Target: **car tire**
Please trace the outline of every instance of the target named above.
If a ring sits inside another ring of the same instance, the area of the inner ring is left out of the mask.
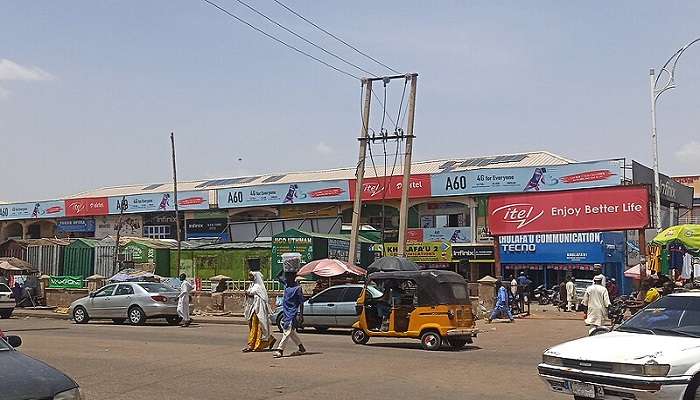
[[[689,385],[687,386],[686,391],[683,397],[683,400],[700,400],[700,375],[696,375],[691,381]]]
[[[125,324],[124,323],[126,319],[124,318],[113,318],[112,320],[114,324],[119,325]]]
[[[129,310],[128,312],[128,316],[129,322],[133,325],[142,325],[144,324],[146,320],[146,316],[144,312],[140,307],[136,306],[132,306]]]
[[[432,331],[427,331],[421,335],[421,345],[424,350],[435,351],[439,350],[442,345],[443,340],[439,333]]]
[[[90,318],[89,317],[87,310],[82,306],[78,306],[74,308],[72,318],[73,316],[73,319],[76,324],[84,324],[88,323]]]
[[[13,312],[13,310],[8,310],[6,311],[0,312],[0,319],[9,319],[11,316]]]
[[[168,316],[165,318],[167,323],[172,326],[178,325],[182,322],[182,318],[179,316]]]
[[[367,344],[370,338],[364,330],[355,328],[352,332],[351,335],[352,339],[355,344],[363,345]]]

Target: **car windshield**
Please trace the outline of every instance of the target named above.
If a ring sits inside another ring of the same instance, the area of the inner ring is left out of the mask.
[[[147,292],[152,293],[160,293],[171,292],[175,291],[175,289],[167,285],[160,283],[138,283],[138,285],[145,289]]]
[[[8,293],[6,292],[11,292],[11,290],[8,286],[4,284],[0,284],[0,292],[3,292]]]
[[[619,331],[624,331],[649,334],[700,337],[700,297],[692,296],[668,296],[662,298],[648,306],[639,312],[633,317],[618,328]]]

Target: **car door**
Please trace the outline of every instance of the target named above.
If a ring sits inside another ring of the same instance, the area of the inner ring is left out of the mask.
[[[336,305],[342,298],[345,287],[339,286],[341,287],[332,287],[321,292],[309,300],[308,306],[305,306],[304,313],[304,326],[336,326]]]
[[[127,313],[129,306],[133,303],[134,291],[133,285],[126,283],[117,286],[111,301],[109,313],[111,318],[127,318]]]
[[[351,327],[358,320],[358,316],[356,307],[356,303],[362,291],[362,287],[351,286],[346,288],[342,295],[342,297],[338,303],[336,303],[336,326],[341,327]]]
[[[105,318],[109,317],[110,310],[111,306],[112,298],[116,285],[109,285],[102,288],[96,292],[89,302],[90,306],[88,310],[89,317],[98,318]]]

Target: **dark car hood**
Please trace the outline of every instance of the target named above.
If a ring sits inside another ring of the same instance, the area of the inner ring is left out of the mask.
[[[52,398],[56,394],[77,387],[76,383],[64,374],[42,362],[34,359],[18,351],[0,351],[0,397],[4,400],[16,400]]]

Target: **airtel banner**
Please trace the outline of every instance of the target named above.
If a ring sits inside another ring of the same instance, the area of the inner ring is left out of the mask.
[[[403,176],[391,176],[393,177],[365,178],[363,181],[363,188],[362,199],[367,201],[387,199],[401,199]],[[427,198],[431,197],[431,179],[430,175],[424,174],[410,176],[409,191],[409,198]],[[355,199],[356,180],[349,180],[350,199]]]
[[[76,216],[87,216],[108,215],[109,211],[109,202],[107,197],[100,197],[98,198],[82,198],[65,200],[65,215],[69,217]]]
[[[488,224],[492,235],[532,233],[597,231],[626,230],[646,228],[649,222],[648,191],[646,187],[630,186],[545,193],[538,193],[498,196],[490,197],[488,203]]]

